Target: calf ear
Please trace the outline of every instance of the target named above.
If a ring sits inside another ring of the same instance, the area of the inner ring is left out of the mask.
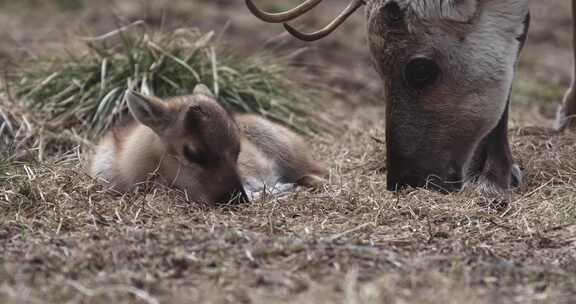
[[[194,95],[198,94],[208,96],[206,97],[216,98],[214,94],[212,92],[206,85],[202,84],[199,84],[195,86],[193,93]]]
[[[136,120],[156,131],[161,130],[169,121],[167,106],[159,99],[151,96],[146,96],[130,90],[126,92],[126,100],[130,111]]]

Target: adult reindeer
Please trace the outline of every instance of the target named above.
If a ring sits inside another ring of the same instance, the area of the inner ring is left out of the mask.
[[[521,173],[512,158],[507,134],[508,116],[511,89],[518,57],[525,41],[530,19],[528,0],[352,0],[346,9],[326,27],[314,33],[303,33],[286,23],[306,13],[323,0],[309,0],[289,11],[273,14],[258,9],[251,0],[245,2],[252,13],[266,22],[283,23],[287,31],[301,40],[312,41],[325,37],[339,27],[349,16],[365,5],[368,24],[369,46],[374,63],[383,81],[386,91],[387,187],[392,191],[406,186],[429,187],[444,191],[458,191],[468,182],[477,181],[488,191],[495,192],[512,188],[520,183]],[[559,118],[562,128],[576,124],[572,118],[576,114],[576,79],[566,96]]]

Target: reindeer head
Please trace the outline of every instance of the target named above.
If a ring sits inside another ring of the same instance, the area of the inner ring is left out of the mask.
[[[240,151],[240,138],[239,131],[235,123],[228,113],[220,106],[208,88],[203,85],[198,85],[195,89],[193,95],[173,98],[165,102],[154,97],[141,95],[132,91],[127,94],[127,100],[130,111],[139,122],[151,128],[162,142],[169,158],[163,167],[169,172],[164,172],[164,176],[173,176],[179,187],[186,189],[195,200],[219,203],[225,203],[234,198],[246,200],[237,166],[237,162]]]
[[[366,5],[369,45],[374,64],[382,79],[386,90],[385,100],[387,108],[386,127],[388,189],[393,190],[406,186],[426,186],[445,191],[459,190],[468,181],[477,180],[495,190],[508,189],[519,181],[519,172],[513,165],[507,137],[508,105],[516,62],[525,38],[529,20],[528,0],[353,0],[343,13],[324,29],[314,33],[302,33],[285,23],[286,30],[302,40],[317,40],[329,34],[362,5]],[[270,22],[287,22],[311,9],[323,0],[308,0],[292,11],[278,14],[269,14],[256,9],[250,0],[246,1],[251,11],[263,20]]]

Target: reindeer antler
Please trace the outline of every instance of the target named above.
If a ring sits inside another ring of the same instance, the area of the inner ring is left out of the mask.
[[[250,0],[246,0],[246,4],[249,10],[257,17],[262,20],[266,22],[273,23],[281,23],[285,22],[290,21],[304,14],[312,9],[324,0],[309,0],[304,2],[298,6],[290,10],[284,12],[278,13],[268,13],[261,10]]]
[[[365,0],[352,0],[348,6],[331,22],[325,27],[313,33],[304,33],[297,30],[286,22],[293,20],[305,14],[324,0],[309,0],[290,10],[279,13],[268,13],[261,10],[250,0],[246,0],[246,4],[250,11],[257,17],[265,22],[274,23],[284,23],[284,27],[290,34],[299,39],[305,41],[313,41],[321,39],[329,35],[341,25],[357,10],[363,5],[365,4]]]

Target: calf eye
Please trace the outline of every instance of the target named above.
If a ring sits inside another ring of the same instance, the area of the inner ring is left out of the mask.
[[[202,164],[203,161],[199,153],[195,152],[190,148],[186,145],[183,148],[183,156],[191,163]]]
[[[438,65],[432,60],[428,58],[422,57],[418,57],[411,60],[407,65],[404,72],[404,77],[407,84],[417,89],[422,89],[432,85],[436,82],[440,75],[441,71]]]

